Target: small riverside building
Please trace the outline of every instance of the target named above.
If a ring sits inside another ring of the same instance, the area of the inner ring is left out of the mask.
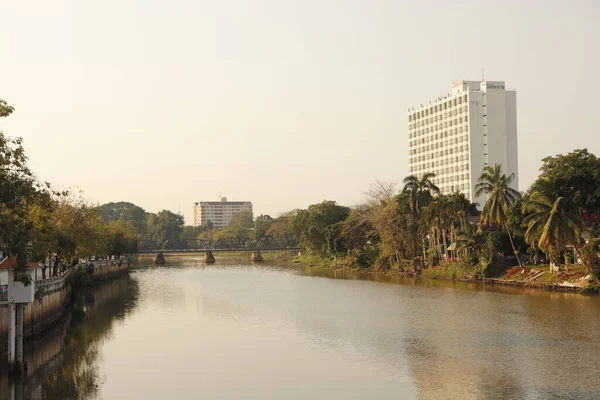
[[[4,257],[0,259],[0,285],[6,285],[8,282],[8,271],[13,268],[16,264],[16,257]],[[29,260],[28,265],[28,269],[32,275],[31,275],[33,280],[42,280],[42,267],[38,264]]]

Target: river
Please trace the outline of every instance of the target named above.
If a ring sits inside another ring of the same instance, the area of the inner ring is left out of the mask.
[[[600,399],[600,298],[570,294],[483,287],[472,285],[326,271],[296,266],[256,265],[233,259],[206,267],[199,257],[167,258],[167,267],[154,267],[148,258],[129,275],[93,288],[81,298],[61,324],[44,338],[28,342],[26,353],[31,375],[25,382],[0,381],[1,400],[12,398],[67,399],[518,399]]]

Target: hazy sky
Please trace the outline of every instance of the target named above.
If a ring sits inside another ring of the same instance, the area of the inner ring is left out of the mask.
[[[62,188],[77,184],[93,202],[128,200],[154,212],[164,208],[182,212],[190,222],[192,202],[216,199],[220,193],[232,200],[251,200],[257,213],[276,214],[330,198],[348,206],[359,202],[372,180],[400,181],[408,172],[406,110],[450,92],[453,80],[481,78],[482,68],[488,80],[502,80],[517,91],[521,190],[535,179],[544,156],[586,147],[600,156],[600,0],[549,1],[446,1],[307,0],[299,1],[221,0],[16,1],[0,0],[0,96],[17,108],[12,117],[0,120],[0,128],[6,135],[23,137],[32,168],[39,177]]]

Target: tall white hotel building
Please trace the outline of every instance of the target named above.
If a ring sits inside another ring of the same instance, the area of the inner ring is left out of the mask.
[[[518,191],[518,157],[517,134],[516,95],[515,90],[506,90],[504,81],[460,81],[453,84],[452,94],[432,101],[428,105],[408,110],[409,151],[409,173],[420,177],[429,171],[437,174],[433,180],[444,195],[458,191],[463,192],[468,199],[483,206],[484,198],[475,199],[474,188],[485,165],[501,164],[504,174],[516,174],[511,186]]]

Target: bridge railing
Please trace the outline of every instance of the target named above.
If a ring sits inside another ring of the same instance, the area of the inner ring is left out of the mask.
[[[265,237],[258,239],[253,239],[247,240],[231,238],[224,238],[212,241],[201,239],[169,239],[160,244],[153,241],[141,241],[138,248],[138,253],[184,251],[219,251],[272,250],[295,249],[300,248],[297,241],[293,238],[289,236],[282,236],[280,237]]]

